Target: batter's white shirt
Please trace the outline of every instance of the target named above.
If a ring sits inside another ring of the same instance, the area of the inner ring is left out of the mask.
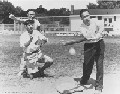
[[[97,42],[103,38],[102,34],[104,30],[104,26],[103,25],[100,21],[91,19],[90,21],[90,25],[88,26],[83,23],[81,24],[80,29],[80,30],[82,34],[86,39],[91,40],[86,42]]]

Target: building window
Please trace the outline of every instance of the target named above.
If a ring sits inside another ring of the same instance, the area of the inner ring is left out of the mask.
[[[96,18],[96,16],[90,16],[90,18]]]
[[[104,18],[104,26],[107,26],[107,18]]]
[[[98,20],[102,20],[102,16],[98,16]]]
[[[114,21],[116,21],[116,16],[114,16]]]
[[[112,18],[109,18],[109,23],[112,23]]]
[[[107,21],[107,18],[105,18],[104,21]]]

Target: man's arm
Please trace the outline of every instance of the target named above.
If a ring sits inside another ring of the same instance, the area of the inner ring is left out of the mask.
[[[14,20],[19,22],[20,23],[24,23],[24,20],[22,19],[20,19],[11,14],[10,13],[9,18],[10,18]]]
[[[35,25],[36,29],[36,30],[41,31],[41,24],[40,23],[36,18],[35,21],[36,27]]]
[[[84,38],[77,40],[73,40],[65,43],[64,45],[66,46],[69,45],[73,45],[73,44],[82,42],[88,40],[85,38]]]

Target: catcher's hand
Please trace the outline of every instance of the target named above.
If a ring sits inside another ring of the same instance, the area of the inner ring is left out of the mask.
[[[38,39],[35,43],[35,45],[39,45],[40,47],[44,45],[47,41],[48,40],[42,40]]]

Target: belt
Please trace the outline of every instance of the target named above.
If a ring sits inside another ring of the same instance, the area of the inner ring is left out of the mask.
[[[37,51],[33,51],[32,53],[27,53],[25,52],[26,55],[33,55],[31,54],[39,52],[39,50],[35,50]]]

